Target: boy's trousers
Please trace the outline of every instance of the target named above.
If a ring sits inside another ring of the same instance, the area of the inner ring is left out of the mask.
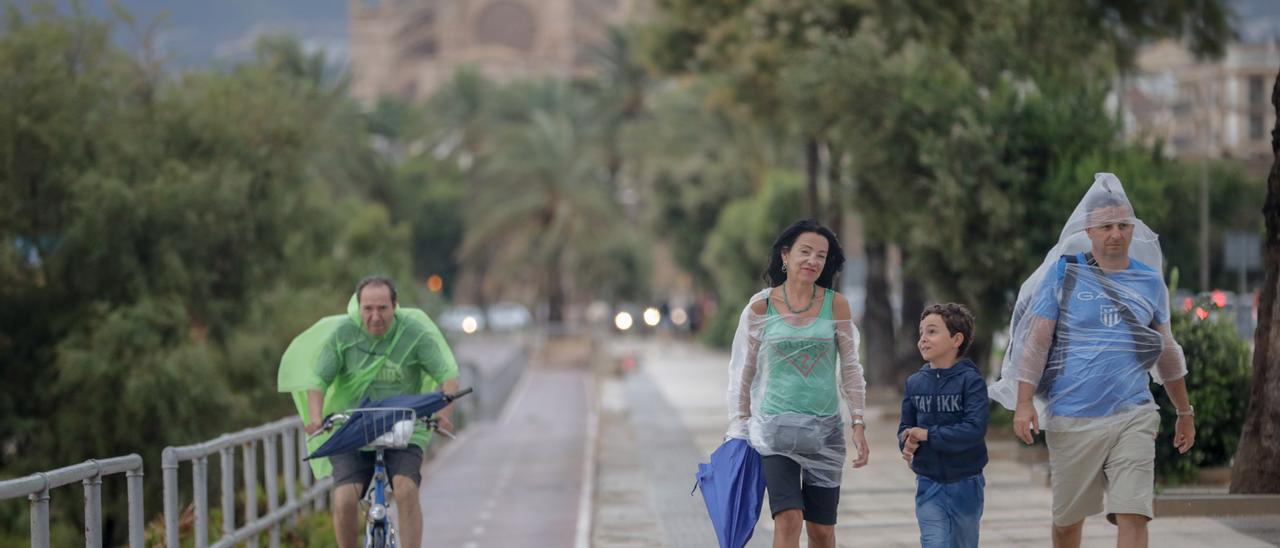
[[[923,548],[969,548],[978,546],[980,521],[983,512],[985,480],[982,473],[949,483],[939,483],[923,476],[917,476],[916,515],[921,533],[921,544]]]

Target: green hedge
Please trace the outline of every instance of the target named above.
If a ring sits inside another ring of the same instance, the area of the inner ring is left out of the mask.
[[[1156,444],[1156,473],[1163,483],[1176,484],[1193,480],[1200,468],[1229,465],[1236,449],[1248,402],[1252,375],[1250,347],[1239,337],[1230,321],[1208,320],[1201,321],[1188,314],[1175,312],[1172,318],[1172,329],[1175,337],[1182,346],[1187,359],[1188,374],[1186,379],[1190,400],[1196,411],[1196,444],[1186,455],[1179,455],[1171,443],[1176,419],[1173,405],[1162,387],[1152,384],[1156,402],[1160,405],[1161,425]]]

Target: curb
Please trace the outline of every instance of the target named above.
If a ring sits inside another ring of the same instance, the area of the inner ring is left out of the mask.
[[[1156,496],[1154,503],[1154,512],[1157,517],[1184,517],[1191,516],[1214,517],[1226,516],[1273,515],[1280,516],[1280,495],[1244,494],[1175,494]]]

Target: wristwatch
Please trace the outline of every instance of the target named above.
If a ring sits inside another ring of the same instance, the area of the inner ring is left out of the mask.
[[[861,418],[854,418],[852,422],[852,426],[863,425],[865,426],[865,421]]]
[[[1194,406],[1189,404],[1187,410],[1179,410],[1175,409],[1176,415],[1179,417],[1185,416],[1189,416],[1194,417],[1195,413],[1194,410]]]

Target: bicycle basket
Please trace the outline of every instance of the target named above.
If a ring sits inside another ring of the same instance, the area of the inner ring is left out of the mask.
[[[415,428],[416,415],[414,410],[407,408],[364,408],[350,411],[347,424],[343,426],[343,430],[353,431],[347,435],[358,435],[363,446],[399,449],[407,447]]]

